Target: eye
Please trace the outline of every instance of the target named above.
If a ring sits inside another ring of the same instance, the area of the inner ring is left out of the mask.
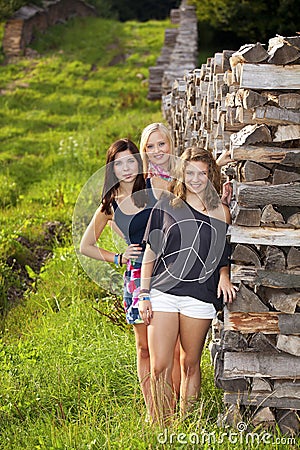
[[[146,147],[147,151],[148,150],[153,148],[153,145],[152,144],[148,144]]]
[[[161,147],[165,146],[166,143],[164,142],[160,142],[159,145]]]
[[[193,175],[193,172],[189,170],[187,170],[186,173],[186,175],[190,175],[189,176]]]
[[[119,161],[115,161],[114,164],[114,166],[120,166],[121,164],[121,162]]]
[[[128,161],[130,164],[135,163],[136,160],[133,158],[129,159]]]

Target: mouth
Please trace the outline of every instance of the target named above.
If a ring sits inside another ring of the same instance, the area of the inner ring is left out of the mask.
[[[190,187],[194,189],[198,189],[202,187],[202,183],[198,184],[200,183],[195,184],[197,183],[190,183]]]
[[[151,155],[154,157],[152,158],[158,159],[162,159],[164,156],[164,154],[160,154],[156,155]]]

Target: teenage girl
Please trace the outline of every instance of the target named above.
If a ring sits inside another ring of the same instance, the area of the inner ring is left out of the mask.
[[[151,209],[157,200],[151,188],[146,189],[146,182],[143,172],[141,156],[136,145],[130,139],[119,139],[113,143],[107,151],[104,184],[101,204],[96,211],[81,240],[80,251],[84,255],[102,261],[113,263],[117,266],[126,266],[124,292],[124,305],[127,323],[133,325],[136,340],[137,352],[137,363],[138,375],[147,409],[151,412],[151,400],[149,382],[149,355],[146,337],[146,327],[140,318],[137,305],[140,281],[140,270],[143,251],[143,237]],[[97,242],[106,226],[113,222],[124,238],[128,246],[123,254],[116,254],[98,246]]]
[[[162,197],[152,211],[145,236],[147,243],[142,265],[139,305],[140,316],[147,326],[151,368],[151,384],[154,404],[152,420],[161,422],[174,415],[174,406],[172,401],[171,376],[173,365],[172,355],[179,335],[181,346],[181,368],[180,401],[181,412],[184,416],[188,408],[199,396],[201,375],[200,370],[200,361],[207,333],[217,310],[221,309],[223,301],[230,302],[236,297],[235,288],[229,278],[229,261],[230,249],[226,239],[226,231],[231,218],[228,207],[221,203],[219,195],[220,187],[220,170],[210,152],[199,148],[188,148],[181,156],[181,162],[170,188],[172,195]]]

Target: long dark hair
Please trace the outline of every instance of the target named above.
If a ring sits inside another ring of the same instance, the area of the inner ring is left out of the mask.
[[[145,190],[146,185],[143,173],[143,166],[141,157],[137,146],[130,140],[126,138],[122,138],[111,144],[107,152],[106,159],[105,177],[102,195],[102,202],[101,211],[111,215],[111,209],[112,203],[115,198],[118,189],[120,185],[119,181],[114,172],[114,162],[116,154],[129,150],[138,163],[138,173],[133,185],[132,194],[136,193],[133,197],[134,204],[139,208],[144,207],[147,202],[147,194]]]

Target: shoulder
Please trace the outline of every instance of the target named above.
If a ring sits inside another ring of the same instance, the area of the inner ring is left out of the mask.
[[[105,211],[102,210],[102,203],[97,209],[95,212],[94,217],[95,220],[98,221],[108,221],[112,219],[114,215],[113,213],[113,209],[111,207],[111,211],[108,215]]]
[[[230,211],[227,205],[220,203],[217,208],[210,212],[210,217],[214,218],[226,223],[226,224],[230,224],[231,222],[231,216]]]

